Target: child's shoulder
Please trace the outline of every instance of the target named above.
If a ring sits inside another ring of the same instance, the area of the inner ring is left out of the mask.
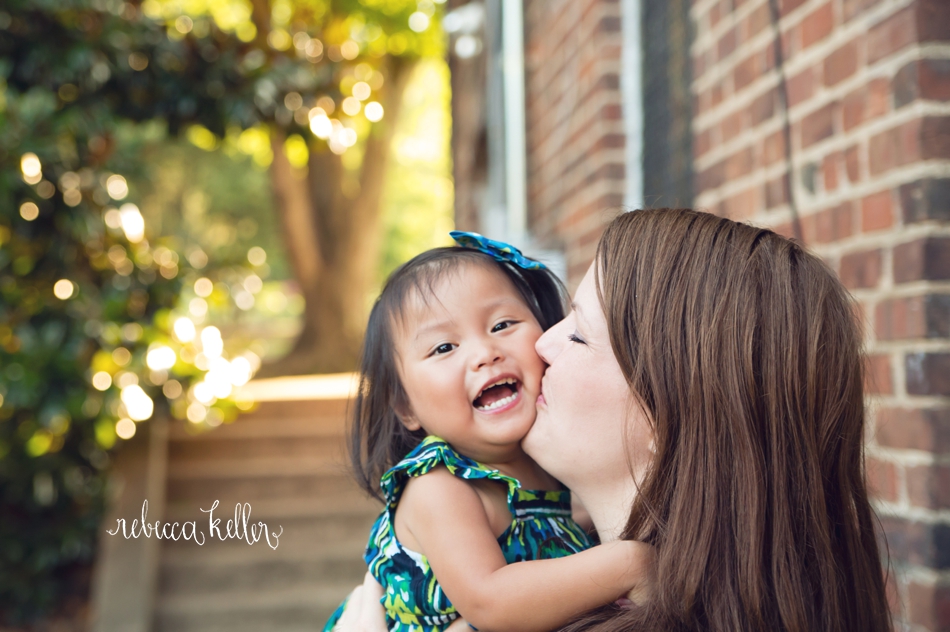
[[[400,487],[409,479],[421,477],[440,467],[456,478],[471,480],[482,479],[493,479],[515,487],[520,487],[520,482],[503,474],[496,469],[475,461],[457,452],[449,443],[434,435],[429,435],[383,476],[381,482],[384,492],[387,492],[387,488]]]

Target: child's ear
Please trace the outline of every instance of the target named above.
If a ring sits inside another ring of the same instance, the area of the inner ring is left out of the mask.
[[[399,403],[394,408],[397,417],[404,427],[411,431],[416,431],[421,429],[421,424],[415,417],[407,404]]]

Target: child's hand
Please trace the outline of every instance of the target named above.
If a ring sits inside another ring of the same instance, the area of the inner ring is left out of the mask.
[[[638,577],[633,588],[629,590],[626,596],[632,603],[638,606],[644,605],[652,599],[656,586],[656,549],[651,545],[637,541],[628,541],[633,548],[632,553],[634,561],[633,567]]]

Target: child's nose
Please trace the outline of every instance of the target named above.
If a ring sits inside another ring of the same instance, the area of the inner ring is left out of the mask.
[[[490,341],[486,341],[480,343],[473,353],[471,365],[473,370],[477,370],[483,367],[492,365],[504,359],[503,353]]]

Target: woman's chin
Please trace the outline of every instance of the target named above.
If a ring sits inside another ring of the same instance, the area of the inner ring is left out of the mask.
[[[524,452],[545,469],[548,469],[542,462],[544,457],[543,442],[541,435],[543,431],[538,429],[539,419],[536,418],[534,423],[521,441],[521,445]]]

